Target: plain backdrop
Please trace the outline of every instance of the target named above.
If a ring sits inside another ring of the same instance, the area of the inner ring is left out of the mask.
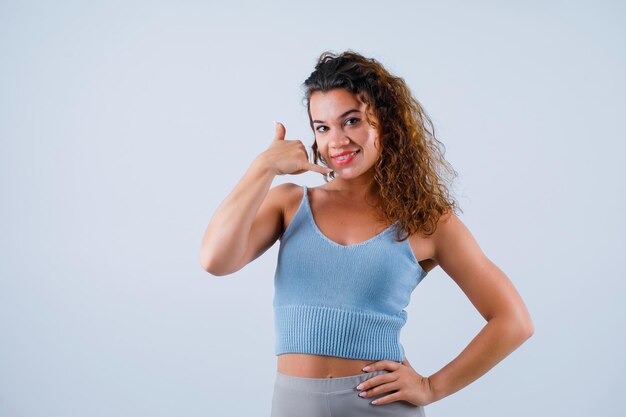
[[[273,119],[285,123],[288,139],[313,144],[300,88],[322,52],[351,49],[381,61],[390,72],[403,78],[432,118],[447,159],[460,174],[452,189],[464,211],[460,216],[488,257],[506,273],[526,302],[535,324],[535,335],[484,376],[462,390],[426,407],[427,416],[622,416],[625,377],[626,279],[622,263],[625,253],[625,142],[623,122],[626,88],[626,7],[619,1],[490,2],[434,1],[261,2],[139,1],[4,1],[0,10],[0,417],[269,416],[276,367],[272,303],[277,243],[259,258],[231,276],[215,277],[202,270],[198,258],[201,238],[213,212],[275,135]],[[441,268],[434,269],[413,293],[401,339],[411,363],[421,374],[431,375],[458,355],[486,322]],[[323,184],[322,175],[311,173],[276,177],[273,186],[286,182],[315,186]]]

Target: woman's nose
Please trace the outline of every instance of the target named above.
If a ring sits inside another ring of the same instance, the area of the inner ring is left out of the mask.
[[[350,140],[351,139],[347,138],[343,132],[338,132],[337,134],[333,135],[329,143],[331,147],[339,149],[348,144],[349,144]]]

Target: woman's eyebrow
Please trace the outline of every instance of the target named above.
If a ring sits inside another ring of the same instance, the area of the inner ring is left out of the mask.
[[[351,109],[341,114],[338,118],[339,119],[340,119],[353,112],[360,112],[360,110],[356,109]],[[314,120],[313,123],[325,123],[324,121],[316,120]]]

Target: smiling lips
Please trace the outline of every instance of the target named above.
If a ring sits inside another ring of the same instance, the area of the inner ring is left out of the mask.
[[[335,156],[332,157],[334,160],[336,164],[343,166],[347,164],[352,161],[355,157],[359,150],[358,150],[350,152],[350,151],[343,152]]]

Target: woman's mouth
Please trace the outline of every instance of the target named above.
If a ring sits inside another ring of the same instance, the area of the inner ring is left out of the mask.
[[[345,154],[339,157],[333,157],[334,161],[337,165],[344,166],[351,162],[355,157],[356,155],[360,150],[347,154]]]

